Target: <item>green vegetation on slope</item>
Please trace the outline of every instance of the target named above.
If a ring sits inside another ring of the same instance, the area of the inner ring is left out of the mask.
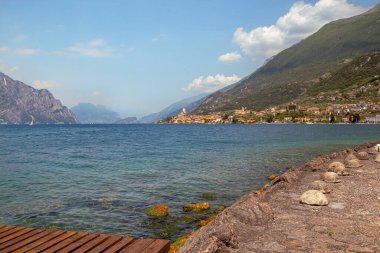
[[[329,73],[337,71],[346,65],[352,59],[362,54],[380,50],[380,5],[370,11],[361,15],[346,19],[336,21],[326,25],[317,32],[299,43],[283,51],[276,56],[265,65],[230,89],[224,92],[217,92],[208,97],[193,114],[206,114],[212,112],[226,111],[244,107],[259,110],[267,107],[285,103],[308,94],[310,91],[317,92],[312,86],[316,84],[315,80]]]

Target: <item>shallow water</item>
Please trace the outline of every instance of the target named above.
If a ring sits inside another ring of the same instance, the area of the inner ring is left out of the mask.
[[[0,126],[0,224],[8,224],[129,235],[137,237],[159,237],[172,239],[196,229],[199,220],[209,215],[220,205],[229,205],[241,196],[267,182],[267,176],[273,173],[280,173],[290,166],[299,165],[320,154],[325,154],[368,141],[380,140],[380,125],[100,125],[38,126]],[[206,192],[214,193],[216,198],[209,201],[212,207],[208,213],[194,214],[183,214],[182,205],[187,203],[205,201],[200,196]],[[170,217],[163,219],[148,218],[143,212],[154,203],[167,203],[170,207]]]

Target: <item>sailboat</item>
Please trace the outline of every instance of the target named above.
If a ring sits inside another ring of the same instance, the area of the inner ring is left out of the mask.
[[[32,126],[34,125],[34,117],[31,115],[30,115],[32,119],[32,120],[29,125]]]

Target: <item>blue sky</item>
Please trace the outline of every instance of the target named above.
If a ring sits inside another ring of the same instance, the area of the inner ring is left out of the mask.
[[[293,0],[268,0],[264,1],[244,0],[124,0],[117,1],[77,0],[56,1],[38,0],[0,0],[0,71],[37,88],[47,88],[66,105],[70,107],[80,102],[90,102],[105,105],[117,111],[123,116],[140,116],[157,111],[178,100],[204,92],[210,92],[236,81],[251,73],[268,58],[312,33],[329,21],[358,14],[375,5],[377,0],[319,0],[298,2]]]

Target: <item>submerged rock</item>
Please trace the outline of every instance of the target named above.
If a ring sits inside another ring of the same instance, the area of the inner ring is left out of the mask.
[[[338,174],[334,172],[327,172],[323,174],[323,179],[325,182],[334,183],[338,183],[342,181],[338,179]]]
[[[211,200],[215,198],[215,195],[211,193],[203,193],[201,197],[204,199]]]
[[[347,167],[350,168],[358,168],[363,166],[360,161],[359,159],[350,159],[352,160],[348,160],[347,163]]]
[[[331,189],[329,188],[327,183],[323,181],[319,180],[317,180],[313,182],[308,186],[309,190],[316,190],[320,191],[325,194],[330,193],[331,191]]]
[[[300,200],[301,203],[309,205],[322,206],[328,205],[328,201],[326,197],[321,191],[315,190],[308,190],[301,195]]]
[[[205,202],[203,203],[195,203],[187,204],[183,206],[183,211],[188,212],[198,212],[211,209],[209,203]]]
[[[363,151],[361,153],[360,151],[357,155],[358,159],[363,160],[368,160],[369,158],[369,154],[367,152]]]
[[[161,204],[157,204],[151,207],[146,210],[146,214],[150,216],[159,217],[164,217],[169,215],[169,207],[167,205]]]

